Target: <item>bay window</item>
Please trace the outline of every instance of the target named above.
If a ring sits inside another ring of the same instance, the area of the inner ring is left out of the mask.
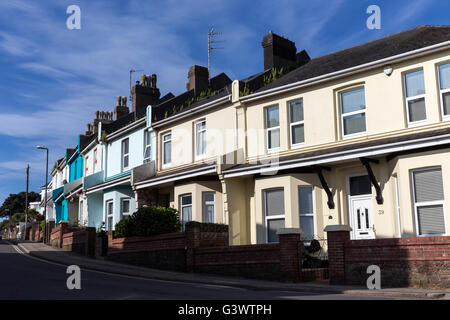
[[[446,63],[439,66],[438,65],[439,83],[440,94],[441,106],[441,110],[443,118],[450,119],[450,63]]]
[[[284,199],[284,191],[283,187],[278,189],[264,190],[264,207],[265,219],[266,235],[266,239],[268,243],[275,242],[279,242],[277,232],[280,229],[285,227]]]

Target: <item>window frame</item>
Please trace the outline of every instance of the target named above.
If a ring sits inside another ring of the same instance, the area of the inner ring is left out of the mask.
[[[124,217],[132,215],[131,214],[131,198],[127,197],[125,197],[120,199],[120,213],[121,221]],[[127,201],[128,202],[129,210],[127,214],[124,214],[123,207],[123,203]]]
[[[109,231],[113,230],[114,224],[114,200],[108,200],[105,202],[106,218],[106,229]],[[112,209],[112,213],[110,215],[109,209],[109,205],[111,205]],[[110,227],[109,222],[109,218],[112,218],[112,224]]]
[[[266,243],[279,243],[279,241],[277,242],[269,242],[269,234],[268,221],[271,220],[278,220],[283,219],[286,224],[286,215],[285,211],[283,215],[274,215],[268,216],[267,213],[267,192],[280,190],[283,191],[283,203],[285,199],[284,187],[273,187],[275,188],[270,188],[262,190],[263,194],[263,206],[264,212],[265,232],[265,239]],[[284,203],[282,204],[285,205]]]
[[[121,141],[121,152],[122,172],[128,170],[130,167],[130,147],[129,138],[126,138]],[[125,153],[125,151],[124,144],[127,143],[128,149],[128,153]],[[125,160],[126,156],[128,160],[128,166],[125,167]]]
[[[311,216],[313,219],[313,239],[316,235],[316,228],[315,207],[315,190],[314,186],[310,185],[299,185],[297,186],[298,194],[298,202],[299,222],[299,226],[301,229],[301,217],[303,216],[307,216],[307,217]],[[312,213],[302,214],[300,211],[300,188],[307,188],[311,189],[312,205]],[[305,241],[305,244],[309,245],[311,241]]]
[[[434,166],[432,167],[418,168],[410,170],[411,191],[412,203],[414,214],[415,228],[417,238],[418,237],[443,236],[447,235],[446,221],[445,202],[445,193],[443,189],[444,200],[427,201],[421,202],[416,202],[416,197],[415,182],[414,173],[418,172],[431,171],[438,169],[441,170],[441,176],[443,172],[441,166]],[[444,233],[436,234],[420,234],[419,222],[418,215],[418,207],[436,206],[437,205],[441,205],[443,209],[444,229]],[[444,184],[442,187],[444,188]]]
[[[98,160],[98,148],[95,148],[93,154],[93,173],[95,173],[96,168]]]
[[[85,177],[88,173],[89,169],[89,156],[86,156],[85,159]]]
[[[450,93],[450,87],[446,89],[441,89],[441,85],[440,83],[441,81],[440,66],[446,65],[450,65],[450,61],[445,61],[447,62],[443,62],[436,65],[437,74],[438,78],[438,82],[439,99],[440,103],[441,115],[443,121],[449,121],[450,119],[450,113],[447,115],[444,114],[444,104],[443,95],[446,93]]]
[[[289,135],[290,147],[293,149],[301,147],[305,145],[306,138],[305,135],[305,129],[304,108],[304,102],[303,98],[299,98],[287,102],[288,114],[289,131]],[[291,103],[293,102],[300,101],[300,99],[302,103],[303,119],[302,121],[292,122],[291,121]],[[298,126],[299,125],[303,125],[304,134],[304,138],[303,142],[297,143],[293,143],[293,138],[292,129],[294,126]]]
[[[279,152],[281,144],[281,136],[280,115],[280,109],[279,104],[273,104],[275,105],[270,105],[263,108],[264,112],[264,119],[265,139],[265,145],[267,153],[274,153]],[[277,107],[278,109],[278,126],[270,127],[269,129],[268,124],[268,117],[267,110],[273,107]],[[278,130],[279,134],[279,143],[278,141],[279,146],[275,148],[269,148],[269,131],[276,131],[274,130]]]
[[[152,130],[149,129],[149,128],[144,130],[144,146],[143,159],[143,163],[146,163],[151,162],[152,158],[152,141],[151,136]],[[146,157],[147,151],[148,148],[149,150],[149,157]]]
[[[344,90],[340,90],[338,93],[339,97],[339,108],[341,128],[341,136],[343,140],[350,139],[367,135],[367,107],[365,89],[365,85],[360,85],[362,86],[357,86],[349,88]],[[345,113],[343,111],[343,102],[342,95],[349,92],[358,90],[363,88],[364,94],[364,100],[365,108],[363,109]],[[358,114],[364,113],[365,125],[365,130],[357,133],[345,134],[344,118]]]
[[[194,155],[196,160],[204,159],[206,156],[206,119],[202,119],[194,121]],[[201,154],[198,154],[198,146],[197,144],[198,140],[198,136],[200,132],[204,132],[204,136],[205,148],[203,151],[205,151]],[[205,124],[205,128],[197,131],[197,125],[203,123]]]
[[[185,225],[183,217],[183,208],[186,207],[191,207],[191,220],[190,220],[185,223],[192,221],[193,205],[193,197],[192,193],[187,193],[179,195],[179,202],[181,226],[182,226],[182,231],[185,231]],[[183,201],[182,201],[184,197],[188,197],[189,195],[191,198],[191,203],[187,205],[183,205]]]
[[[167,132],[161,134],[161,144],[162,148],[161,153],[162,157],[162,168],[165,168],[170,167],[171,163],[172,155],[172,139],[171,135],[172,135],[171,131],[167,131]],[[170,150],[171,152],[170,161],[166,163],[164,162],[165,160],[165,145],[166,143],[170,143]],[[170,139],[169,139],[166,141],[164,141],[164,137],[170,135]]]
[[[216,192],[212,191],[204,191],[206,192],[202,192],[202,196],[203,222],[207,222],[206,219],[206,206],[211,205],[211,201],[214,209],[213,214],[214,212],[214,221],[207,221],[211,223],[216,223],[217,219],[216,214]],[[212,194],[214,198],[214,200],[210,201],[206,201],[204,197],[208,194]]]
[[[412,73],[417,72],[421,70],[425,78],[424,69],[422,68],[418,68],[416,69],[410,70],[403,72],[402,76],[403,86],[404,96],[407,125],[409,127],[419,126],[427,122],[428,120],[427,109],[426,92],[425,83],[425,79],[424,80],[424,85],[425,93],[423,94],[410,97],[407,97],[407,92],[406,75]],[[417,121],[412,122],[410,121],[409,110],[409,106],[408,102],[412,100],[416,100],[424,98],[425,112],[425,119]]]

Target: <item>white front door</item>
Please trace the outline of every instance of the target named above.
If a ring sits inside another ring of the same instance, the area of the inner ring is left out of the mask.
[[[350,218],[352,226],[352,238],[357,240],[358,239],[374,239],[375,237],[373,229],[373,218],[372,199],[371,194],[367,196],[360,196],[350,197]]]

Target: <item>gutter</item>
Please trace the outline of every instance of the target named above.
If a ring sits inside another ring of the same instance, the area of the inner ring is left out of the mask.
[[[278,162],[274,162],[268,165],[259,165],[255,167],[242,168],[238,169],[230,169],[223,172],[224,178],[229,178],[254,174],[269,173],[280,170],[303,167],[355,159],[361,157],[379,156],[388,153],[410,150],[425,147],[437,145],[441,145],[450,143],[450,134],[442,135],[442,136],[425,138],[404,142],[400,142],[365,148],[340,152],[314,157],[310,157],[302,159],[296,159]],[[267,158],[263,161],[269,161]]]
[[[140,182],[135,184],[134,186],[136,189],[140,189],[148,187],[178,180],[182,178],[183,179],[193,177],[210,173],[217,173],[217,165],[213,165],[203,168],[197,169],[171,174],[161,177],[151,178],[146,181]]]
[[[431,53],[445,49],[450,45],[450,41],[446,41],[441,43],[407,52],[378,60],[360,65],[345,69],[323,75],[274,88],[246,96],[240,99],[241,102],[248,102],[298,89],[328,81],[344,76],[351,75],[358,72],[372,69],[381,65],[384,65],[388,63],[397,63],[406,60],[411,57],[417,55],[423,55],[427,53]]]
[[[205,104],[203,104],[192,109],[186,110],[186,111],[174,116],[159,121],[153,124],[152,125],[153,128],[157,128],[173,122],[190,116],[197,113],[210,109],[230,100],[231,102],[231,94],[230,94],[223,97]]]
[[[140,119],[136,121],[135,121],[128,125],[118,130],[113,132],[106,136],[106,141],[111,140],[118,136],[119,136],[133,130],[146,122],[146,117],[144,117]]]

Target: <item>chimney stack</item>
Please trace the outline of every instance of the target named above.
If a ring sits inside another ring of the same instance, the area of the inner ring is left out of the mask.
[[[132,111],[135,112],[137,117],[139,117],[145,114],[148,105],[155,105],[159,103],[160,93],[159,89],[157,87],[157,78],[156,74],[151,75],[146,75],[142,74],[140,83],[136,82],[132,89]]]
[[[117,96],[117,104],[114,110],[114,120],[116,120],[120,118],[129,114],[129,109],[126,104],[127,102],[127,98],[125,97]],[[112,114],[111,117],[112,119]]]
[[[189,68],[188,75],[188,83],[186,84],[186,88],[188,91],[194,89],[196,95],[203,91],[207,90],[209,86],[209,77],[208,70],[206,67],[195,65],[194,65]]]
[[[264,70],[274,69],[289,68],[295,67],[297,62],[296,49],[295,43],[283,37],[277,35],[270,31],[267,35],[263,36],[262,45],[264,52]]]

